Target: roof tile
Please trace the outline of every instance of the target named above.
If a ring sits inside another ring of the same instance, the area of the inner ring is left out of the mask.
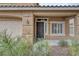
[[[21,3],[22,4],[18,3],[8,4],[10,3],[3,4],[5,3],[2,4],[1,2],[0,7],[0,8],[3,7],[1,8],[8,7],[10,8],[11,7],[15,8],[14,7],[20,8],[19,7],[23,8],[24,6],[24,8],[29,7],[40,7],[44,8],[43,7],[47,8],[51,8],[55,7],[53,8],[58,7],[56,8],[61,7],[79,7],[79,4],[75,5],[76,4],[71,4],[65,5],[59,4],[61,5],[57,4],[53,5],[54,4],[50,5],[40,5],[36,3],[23,3],[25,4]],[[29,6],[29,4],[30,4],[30,5]]]

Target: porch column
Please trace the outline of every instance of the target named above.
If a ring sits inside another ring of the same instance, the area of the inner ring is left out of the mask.
[[[32,22],[34,22],[33,15],[31,14],[26,14],[28,15],[24,15],[22,18],[23,31],[23,35],[27,40],[29,43],[29,44],[33,44],[33,38],[34,34],[33,27],[34,23]]]
[[[79,38],[79,14],[76,15],[75,24],[75,35],[78,40]]]

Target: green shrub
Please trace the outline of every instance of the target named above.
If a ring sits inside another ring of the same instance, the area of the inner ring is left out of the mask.
[[[69,55],[75,56],[79,56],[79,40],[72,40],[71,43],[72,44],[69,48]]]
[[[18,37],[14,38],[10,36],[12,35],[7,34],[5,30],[4,32],[1,32],[0,35],[0,55],[14,56],[16,55],[17,56],[30,55],[30,51],[31,51],[27,42],[25,39]]]
[[[49,55],[49,48],[48,50],[49,46],[48,48],[48,42],[45,40],[41,40],[39,41],[33,45],[33,55],[36,56],[44,56]]]
[[[64,40],[60,40],[59,43],[60,46],[65,47],[63,46],[68,46],[68,42]]]
[[[49,55],[48,46],[48,44],[46,40],[41,40],[33,44],[33,46],[30,46],[29,42],[27,42],[27,39],[19,37],[15,37],[15,38],[11,36],[11,33],[10,35],[6,33],[8,32],[6,31],[4,31],[0,33],[0,56],[29,56],[34,55],[41,56],[39,55],[44,56]]]

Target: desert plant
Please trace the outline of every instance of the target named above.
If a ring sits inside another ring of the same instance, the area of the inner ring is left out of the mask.
[[[71,46],[69,48],[69,55],[75,56],[79,56],[79,40],[72,40],[71,42]]]
[[[39,55],[44,56],[49,55],[48,44],[49,43],[45,40],[42,40],[38,41],[31,46],[30,45],[28,41],[27,40],[27,39],[20,37],[12,37],[11,34],[7,34],[7,31],[2,31],[4,32],[0,32],[0,55],[3,56],[26,56],[30,55],[28,56],[32,55],[36,56],[34,55],[41,56]]]
[[[15,56],[19,56],[30,55],[30,51],[32,51],[30,49],[32,48],[29,48],[29,44],[27,42],[24,38],[17,37],[15,38],[11,37],[11,35],[7,34],[7,31],[4,31],[0,33],[0,55],[14,56],[17,55]]]
[[[64,40],[60,40],[59,42],[59,46],[65,47],[63,46],[68,46],[68,42]]]
[[[49,46],[48,48],[48,42],[45,40],[41,40],[39,41],[33,45],[33,49],[32,52],[33,50],[33,55],[36,56],[44,56],[49,55],[49,48],[48,50]]]

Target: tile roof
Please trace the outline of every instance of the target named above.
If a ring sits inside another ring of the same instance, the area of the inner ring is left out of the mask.
[[[40,7],[79,7],[79,3],[52,3],[45,5],[44,4]]]
[[[37,3],[0,3],[0,7],[32,7],[37,6]]]
[[[25,8],[30,7],[28,8],[33,7],[37,7],[44,8],[42,7],[47,8],[58,8],[63,7],[61,8],[67,7],[65,8],[69,7],[71,8],[74,7],[79,7],[79,4],[66,4],[68,5],[62,4],[58,4],[46,5],[41,5],[37,3],[38,4],[32,5],[26,5],[29,3],[23,4],[22,5],[17,3],[11,4],[6,3],[6,4],[1,3],[0,6],[0,8],[5,8],[6,7],[10,8],[10,7],[14,8],[18,7],[16,8]],[[32,4],[34,4],[33,2]]]

